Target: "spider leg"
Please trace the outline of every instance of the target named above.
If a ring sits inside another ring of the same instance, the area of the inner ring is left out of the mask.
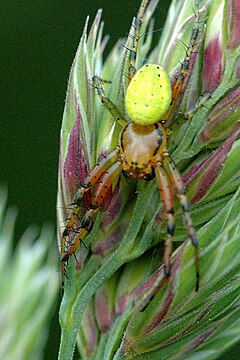
[[[186,77],[187,73],[189,69],[190,62],[196,46],[197,39],[199,32],[199,4],[198,0],[195,0],[195,10],[196,8],[195,17],[195,24],[192,30],[192,32],[189,43],[187,47],[185,58],[181,64],[181,67],[178,75],[175,81],[172,86],[172,99],[168,113],[167,113],[161,121],[165,128],[168,128],[172,120],[177,103],[178,98],[183,86],[184,80]]]
[[[104,200],[106,195],[112,186],[114,182],[119,176],[122,171],[122,167],[120,163],[121,162],[115,162],[103,175],[100,180],[96,185],[93,192],[92,197],[91,207],[95,209],[96,208],[98,209],[102,204]]]
[[[209,99],[211,98],[211,93],[207,92],[206,92],[202,94],[197,101],[194,107],[190,109],[187,113],[184,114],[185,119],[187,120],[191,120],[194,115],[198,110],[199,108],[204,107],[208,100]]]
[[[112,115],[118,122],[123,128],[127,123],[124,116],[123,115],[119,110],[115,104],[106,96],[102,85],[102,81],[99,77],[95,75],[92,80],[94,86],[97,90],[98,95],[102,103],[105,107]]]
[[[130,52],[129,59],[128,72],[128,76],[129,82],[131,81],[134,76],[136,72],[136,65],[135,67],[136,61],[138,46],[138,44],[140,36],[142,21],[147,6],[149,2],[149,0],[142,0],[142,2],[138,12],[137,17],[133,19],[132,28],[134,29],[133,40],[132,48]]]
[[[171,265],[170,263],[172,251],[172,243],[174,232],[175,227],[174,206],[174,196],[171,182],[169,177],[162,166],[162,164],[156,167],[155,171],[158,182],[159,188],[160,193],[164,208],[167,219],[167,236],[164,247],[164,269],[166,276],[170,276],[170,271]]]
[[[97,209],[91,209],[86,212],[81,221],[79,232],[75,240],[68,250],[65,252],[61,259],[61,264],[65,264],[69,259],[71,255],[73,255],[79,246],[81,242],[88,234],[91,230],[93,225],[93,216]],[[64,280],[61,285],[64,286]]]
[[[81,207],[83,197],[85,192],[91,188],[98,182],[100,178],[105,176],[111,168],[117,162],[119,150],[118,148],[110,152],[107,156],[106,156],[97,164],[95,166],[87,177],[82,185],[75,194],[73,202],[73,208],[68,219],[64,230],[62,235],[61,244],[61,276],[62,288],[64,287],[65,269],[65,264],[68,260],[72,253],[74,253],[82,240],[89,232],[91,229],[90,223],[93,216],[96,205],[93,201],[93,203],[90,210],[87,211],[80,223],[80,229],[78,234],[74,242],[66,252],[66,247],[67,239],[71,232],[75,231],[74,224],[78,217]],[[96,189],[100,188],[96,185]]]
[[[75,195],[73,203],[73,208],[68,219],[64,230],[62,236],[61,241],[61,260],[64,256],[67,240],[68,237],[71,232],[74,231],[74,224],[76,220],[78,217],[79,212],[81,208],[81,204],[85,189],[81,187],[77,192]],[[65,262],[62,262],[62,259],[61,262],[61,278],[62,290],[64,286],[65,272]]]
[[[199,287],[199,245],[195,230],[189,211],[189,204],[185,195],[186,191],[182,178],[175,166],[172,160],[168,154],[164,155],[163,165],[167,172],[169,176],[174,188],[176,192],[176,195],[180,202],[182,207],[186,227],[188,236],[190,239],[195,250],[195,256],[196,276],[197,277],[196,284],[196,292]]]

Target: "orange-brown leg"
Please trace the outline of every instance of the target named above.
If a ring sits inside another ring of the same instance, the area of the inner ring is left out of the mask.
[[[172,251],[172,243],[174,232],[175,227],[174,206],[174,198],[171,181],[165,171],[160,164],[155,170],[156,176],[158,181],[159,189],[160,193],[167,219],[167,237],[165,242],[164,255],[164,268],[166,276],[170,276],[170,269],[171,265],[170,263]]]
[[[182,207],[184,218],[188,236],[190,239],[195,250],[195,254],[196,274],[197,278],[196,287],[196,292],[199,287],[199,245],[195,230],[189,211],[189,204],[185,195],[186,191],[182,178],[169,155],[165,155],[163,162],[164,167],[169,175],[171,181],[176,192],[176,195],[180,202]]]
[[[184,80],[186,76],[189,69],[189,65],[195,48],[196,47],[196,43],[199,31],[199,4],[197,0],[195,2],[195,14],[196,18],[194,28],[193,28],[189,43],[187,47],[186,55],[182,63],[181,62],[181,67],[178,75],[175,81],[172,86],[172,101],[168,112],[161,121],[161,123],[165,123],[165,127],[168,128],[172,120],[177,101],[178,98],[183,86]]]
[[[95,209],[95,208],[99,208],[102,204],[104,200],[106,195],[112,186],[114,182],[119,176],[122,170],[122,165],[118,162],[116,162],[105,172],[101,178],[101,181],[99,181],[93,191],[91,203],[91,207]]]
[[[112,165],[117,161],[118,157],[118,149],[116,149],[111,152],[96,165],[95,166],[85,180],[83,184],[79,189],[75,195],[73,202],[73,208],[68,219],[64,230],[62,235],[61,244],[61,277],[62,287],[64,286],[65,272],[65,263],[68,259],[71,254],[67,255],[68,251],[66,253],[66,247],[67,239],[71,233],[76,231],[74,225],[78,218],[79,213],[81,208],[82,200],[84,193],[90,189]],[[85,230],[81,230],[77,237],[81,238],[86,237]],[[86,224],[85,228],[87,229],[88,227]],[[78,244],[76,241],[74,243]]]
[[[118,150],[116,150],[111,153],[97,165],[96,165],[92,171],[86,179],[83,185],[78,192],[82,196],[78,198],[79,202],[83,196],[82,194],[93,186],[95,185],[93,192],[91,204],[91,208],[87,211],[81,220],[77,235],[74,241],[67,250],[65,250],[66,240],[66,236],[68,236],[70,231],[68,227],[66,227],[63,234],[64,242],[62,240],[62,246],[64,246],[64,250],[62,247],[61,254],[62,288],[64,288],[65,272],[65,264],[69,259],[71,255],[75,253],[76,250],[82,241],[88,234],[91,230],[93,225],[93,221],[94,215],[98,210],[102,203],[107,192],[111,187],[113,183],[120,174],[122,170],[121,164],[116,160],[117,158]],[[78,211],[74,213],[75,217],[71,220],[74,223],[79,212],[80,208],[80,204],[78,201],[78,205],[73,205],[76,207],[78,206]],[[71,214],[69,221],[72,217]]]

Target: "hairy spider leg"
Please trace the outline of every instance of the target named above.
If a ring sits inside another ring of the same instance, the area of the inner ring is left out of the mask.
[[[195,48],[199,31],[199,2],[196,0],[195,3],[196,12],[195,13],[195,24],[191,34],[190,40],[188,45],[187,48],[185,57],[182,63],[181,62],[181,67],[178,75],[172,86],[172,99],[169,110],[168,111],[161,121],[165,128],[168,128],[172,120],[176,106],[178,97],[182,89],[184,81],[185,78],[189,69],[189,65]]]
[[[211,94],[210,92],[206,92],[202,94],[197,101],[194,107],[188,111],[188,112],[184,114],[185,118],[188,120],[192,119],[192,118],[197,111],[200,107],[204,107],[206,102],[211,98]]]
[[[168,276],[170,275],[171,264],[170,263],[172,251],[172,244],[174,233],[175,228],[174,205],[174,196],[171,182],[169,177],[164,169],[162,164],[160,164],[155,168],[155,172],[158,183],[160,193],[167,220],[167,237],[165,241],[164,248],[164,267],[165,275]]]
[[[90,173],[86,178],[82,186],[78,190],[74,198],[73,203],[73,208],[68,219],[64,230],[62,235],[61,244],[61,278],[62,288],[64,287],[65,273],[65,264],[68,260],[70,256],[74,253],[80,242],[88,233],[90,231],[86,222],[89,215],[91,218],[92,214],[91,209],[87,212],[81,221],[80,226],[80,230],[78,231],[78,235],[74,242],[66,252],[66,247],[67,239],[71,232],[75,232],[79,229],[74,229],[74,225],[78,217],[81,207],[83,197],[85,192],[89,190],[92,186],[96,184],[106,171],[117,161],[118,157],[118,150],[114,149],[97,164],[95,166]],[[73,245],[76,244],[76,247]]]
[[[94,221],[94,214],[98,211],[104,200],[107,193],[110,189],[113,183],[119,176],[122,170],[121,163],[117,162],[111,166],[104,174],[96,185],[96,187],[93,191],[91,207],[85,214],[82,219],[80,223],[80,227],[78,231],[78,234],[74,241],[69,248],[65,253],[61,260],[61,264],[64,265],[69,259],[71,255],[73,255],[81,243],[83,239],[87,236],[92,229]],[[62,289],[64,289],[64,282],[65,278],[63,272],[62,277]],[[91,188],[87,188],[88,191]]]
[[[130,51],[128,69],[128,77],[130,83],[131,81],[134,76],[136,72],[136,65],[135,67],[138,48],[138,43],[140,38],[140,34],[143,16],[144,16],[149,0],[143,0],[140,7],[136,18],[134,18],[132,24],[132,28],[134,29],[133,40],[132,48]]]
[[[93,223],[93,217],[95,213],[99,208],[102,204],[108,191],[109,191],[114,181],[120,174],[122,170],[121,164],[119,162],[115,162],[110,168],[106,170],[106,171],[96,184],[93,180],[91,185],[87,188],[85,188],[88,192],[93,185],[97,185],[93,190],[92,199],[91,203],[90,208],[85,214],[81,220],[79,229],[78,230],[78,234],[76,238],[69,248],[65,253],[61,260],[62,262],[66,262],[69,258],[76,250],[85,236],[91,231]]]
[[[61,263],[64,264],[69,260],[70,256],[74,254],[81,242],[88,234],[91,231],[93,223],[93,216],[97,209],[89,209],[85,214],[82,219],[80,224],[80,228],[78,230],[78,234],[74,241],[69,248],[64,254],[62,258],[61,259]],[[64,285],[64,281],[62,285],[63,287]]]
[[[73,202],[73,208],[68,219],[63,232],[61,240],[61,259],[64,257],[67,240],[68,237],[71,232],[75,232],[74,224],[76,220],[78,217],[79,212],[81,208],[81,204],[84,193],[84,189],[80,188],[75,195]],[[61,277],[62,289],[64,285],[65,271],[65,262],[61,262]]]
[[[195,230],[189,211],[189,204],[187,198],[185,194],[186,192],[186,188],[184,184],[181,176],[175,166],[169,154],[164,155],[163,165],[167,172],[173,185],[174,190],[176,191],[176,195],[182,207],[187,233],[195,250],[195,255],[196,277],[196,291],[198,291],[199,285],[199,245],[196,234]]]
[[[98,76],[94,76],[92,80],[93,82],[93,84],[97,91],[99,97],[102,103],[122,127],[126,125],[128,123],[127,122],[122,114],[117,107],[105,94],[104,90],[102,86],[102,82],[100,78]]]

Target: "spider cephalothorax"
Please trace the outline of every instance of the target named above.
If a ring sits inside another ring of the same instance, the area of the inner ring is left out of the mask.
[[[157,123],[150,125],[143,126],[132,123],[128,123],[122,131],[121,136],[120,155],[119,159],[121,163],[124,174],[128,177],[148,180],[154,177],[154,169],[162,159],[162,155],[164,148],[166,145],[166,136],[161,125]]]
[[[189,208],[182,179],[173,162],[167,150],[168,126],[173,116],[178,95],[181,91],[182,85],[188,69],[198,33],[198,14],[196,14],[196,22],[187,51],[176,81],[172,85],[166,71],[159,64],[146,64],[136,72],[135,63],[142,20],[149,0],[143,0],[138,15],[133,24],[134,34],[132,47],[129,58],[128,71],[129,84],[126,92],[125,101],[126,115],[122,114],[114,103],[105,95],[101,79],[96,76],[93,77],[93,84],[103,105],[123,127],[120,136],[119,145],[106,156],[93,168],[76,194],[73,202],[74,206],[66,225],[62,237],[61,251],[62,257],[61,261],[62,267],[62,286],[64,286],[64,272],[65,264],[69,258],[74,253],[85,236],[91,231],[94,215],[103,203],[107,193],[122,173],[128,178],[151,180],[156,177],[167,221],[167,237],[165,242],[164,259],[165,275],[170,275],[170,262],[172,250],[172,240],[175,225],[174,208],[174,197],[176,196],[181,203],[188,235],[195,249],[197,280],[197,289],[199,276],[198,261],[198,243],[194,227],[189,212]],[[77,231],[76,238],[67,247],[69,235],[74,231],[74,224],[79,215],[82,199],[86,191],[91,190],[91,206],[80,220],[80,225]]]

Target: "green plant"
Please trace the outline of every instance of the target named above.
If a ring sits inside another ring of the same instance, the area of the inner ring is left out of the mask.
[[[190,244],[180,242],[186,239],[185,229],[181,222],[181,209],[176,207],[176,249],[172,261],[171,277],[166,281],[162,267],[162,244],[166,236],[165,223],[156,182],[130,181],[122,178],[109,197],[109,201],[98,216],[91,233],[84,241],[86,248],[81,247],[76,264],[72,258],[67,268],[67,281],[60,312],[62,335],[59,359],[72,359],[76,340],[82,358],[93,359],[211,359],[216,358],[239,339],[239,282],[240,260],[238,254],[240,237],[238,211],[240,199],[239,194],[239,148],[240,144],[239,101],[240,92],[239,81],[239,42],[237,18],[240,8],[236,1],[212,0],[199,2],[200,12],[200,34],[181,93],[169,143],[170,153],[181,172],[188,187],[188,197],[193,205],[191,214],[198,233],[200,245],[200,290],[195,293],[195,277],[193,251]],[[87,37],[87,20],[70,75],[62,128],[59,169],[58,214],[59,224],[66,218],[75,193],[100,155],[117,146],[120,129],[99,101],[91,84],[94,75],[100,74],[102,79],[112,80],[108,87],[108,97],[124,111],[124,96],[127,83],[126,75],[128,52],[132,40],[131,31],[124,48],[118,42],[103,65],[102,56],[106,40],[102,38],[101,12],[99,11]],[[159,1],[151,0],[144,16],[137,61],[137,69],[146,61],[163,64],[173,80],[179,71],[179,63],[184,57],[195,19],[194,9],[199,4],[190,0],[172,2],[161,38],[155,48],[151,49],[153,23],[151,17]],[[85,198],[83,208],[88,206],[89,199]],[[59,240],[63,228],[59,225]],[[186,115],[190,120],[184,121]]]
[[[16,216],[16,210],[12,209],[5,211],[6,197],[6,192],[1,190],[0,193],[0,247],[1,251],[0,264],[0,281],[1,285],[0,300],[0,317],[1,321],[0,340],[0,359],[9,360],[17,359],[21,360],[32,359],[43,359],[43,353],[48,335],[49,321],[52,317],[56,297],[58,289],[58,278],[53,259],[53,253],[51,247],[51,241],[53,234],[51,228],[45,227],[39,235],[33,227],[28,228],[20,240],[16,248],[13,250],[13,235]]]

